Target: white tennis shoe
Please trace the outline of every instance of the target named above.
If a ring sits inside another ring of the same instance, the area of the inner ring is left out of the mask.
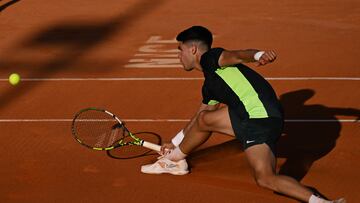
[[[157,174],[168,173],[174,175],[184,175],[190,172],[188,170],[188,165],[185,159],[175,162],[176,161],[172,161],[162,156],[160,156],[158,161],[154,162],[156,163],[141,166],[141,171],[142,173],[153,174]]]
[[[344,198],[340,198],[340,199],[332,201],[330,202],[335,203],[346,203],[346,200]]]

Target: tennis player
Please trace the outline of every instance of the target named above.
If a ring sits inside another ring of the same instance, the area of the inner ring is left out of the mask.
[[[302,201],[312,203],[342,203],[346,200],[342,198],[334,201],[328,201],[317,196],[293,178],[276,174],[276,168],[275,145],[282,132],[283,124],[283,115],[280,103],[271,85],[261,76],[242,63],[255,62],[259,65],[265,65],[272,62],[276,59],[276,53],[272,51],[261,51],[253,49],[228,51],[222,48],[211,48],[213,37],[209,30],[200,26],[193,26],[181,32],[177,37],[180,61],[187,72],[195,69],[203,72],[205,79],[202,89],[203,100],[198,111],[188,124],[168,143],[162,146],[162,156],[153,164],[145,165],[140,169],[144,173],[155,174],[168,173],[176,175],[183,175],[188,173],[188,166],[185,157],[208,139],[212,132],[218,132],[234,136],[242,142],[245,154],[254,173],[254,178],[259,186],[278,192]]]

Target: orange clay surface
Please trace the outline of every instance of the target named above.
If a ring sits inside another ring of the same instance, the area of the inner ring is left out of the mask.
[[[216,134],[188,158],[192,173],[184,176],[160,175],[148,175],[140,173],[140,166],[156,161],[156,154],[128,160],[113,159],[102,152],[93,151],[79,145],[73,138],[70,131],[71,119],[79,109],[91,106],[107,108],[128,121],[127,126],[132,132],[149,131],[159,134],[164,142],[168,141],[187,123],[180,119],[190,119],[201,102],[202,73],[196,72],[184,72],[175,56],[177,45],[174,39],[178,32],[192,25],[202,25],[207,27],[215,34],[214,45],[232,49],[274,49],[278,54],[278,59],[271,65],[260,67],[251,66],[270,81],[285,107],[287,121],[283,137],[279,140],[277,169],[281,172],[295,177],[305,185],[313,187],[328,198],[346,197],[349,203],[360,202],[360,150],[360,125],[356,120],[360,115],[360,67],[358,61],[360,57],[360,2],[353,0],[339,1],[333,0],[319,1],[215,0],[123,0],[91,1],[75,0],[61,1],[27,0],[16,1],[0,0],[0,7],[0,189],[0,202],[226,202],[265,203],[297,202],[256,186],[240,144],[229,136]],[[12,86],[5,80],[13,72],[19,73],[24,80],[17,86]],[[77,80],[80,78],[115,78],[115,80]],[[190,80],[160,80],[155,78],[187,78]],[[305,80],[304,77],[327,77],[327,79]]]

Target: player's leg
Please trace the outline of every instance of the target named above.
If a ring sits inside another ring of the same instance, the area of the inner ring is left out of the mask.
[[[205,142],[210,136],[212,132],[218,132],[234,136],[234,132],[232,128],[227,105],[216,110],[212,111],[202,111],[198,116],[197,120],[191,128],[189,129],[180,145],[180,148],[183,153],[188,154],[193,150]]]
[[[312,194],[312,191],[302,185],[294,179],[290,177],[281,175],[277,175],[275,169],[276,163],[276,159],[273,153],[268,145],[264,143],[265,144],[260,144],[249,147],[245,151],[246,156],[253,171],[256,182],[259,186],[281,193],[305,202],[308,202]]]

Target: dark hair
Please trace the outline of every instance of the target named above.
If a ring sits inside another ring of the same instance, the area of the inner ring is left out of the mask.
[[[183,31],[177,35],[176,40],[183,43],[187,41],[194,40],[198,40],[204,42],[208,47],[210,49],[213,41],[212,34],[207,28],[200,26],[193,26]]]

